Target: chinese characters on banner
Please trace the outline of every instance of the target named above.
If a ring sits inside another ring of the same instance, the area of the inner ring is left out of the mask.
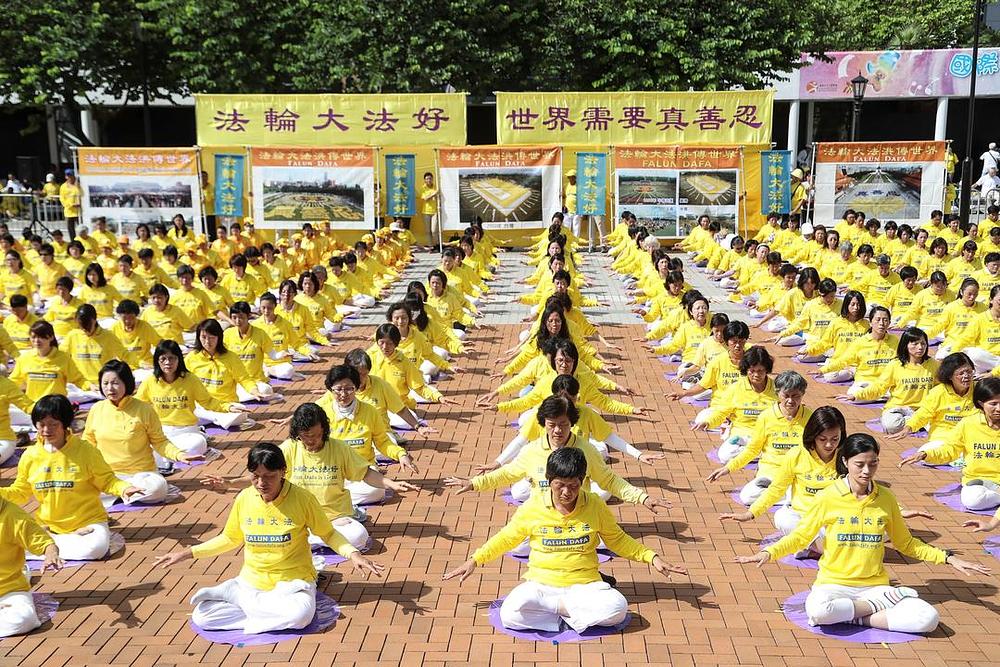
[[[198,144],[203,145],[333,146],[436,145],[464,145],[466,141],[466,95],[462,93],[435,94],[378,94],[368,95],[330,94],[308,95],[196,95],[196,121]]]
[[[577,157],[577,194],[576,211],[581,215],[605,216],[606,212],[607,170],[607,154],[602,152],[578,152]]]
[[[816,145],[814,221],[824,224],[840,219],[847,209],[861,210],[869,217],[909,224],[915,228],[929,220],[931,211],[942,208],[946,182],[945,158],[947,145],[944,141],[914,141],[909,142],[857,143],[821,143]]]
[[[386,163],[387,199],[387,215],[395,217],[409,217],[415,215],[416,211],[415,178],[415,154],[387,154],[385,158]]]
[[[535,229],[543,227],[554,212],[562,210],[561,193],[561,148],[552,146],[496,147],[470,147],[438,149],[439,181],[443,230],[461,230],[477,217],[483,219],[486,229],[501,230]]]
[[[225,217],[243,217],[243,200],[245,156],[241,154],[215,154],[215,172],[216,176],[215,193],[215,206],[218,215]]]
[[[737,231],[740,218],[740,202],[742,162],[742,149],[737,146],[646,146],[624,147],[614,147],[616,190],[616,218],[625,210],[631,211],[656,237],[671,239],[685,237],[703,214],[730,230]]]
[[[497,93],[497,125],[499,144],[548,143],[577,144],[770,144],[772,108],[774,91],[762,91],[580,93]]]
[[[762,181],[761,188],[763,195],[761,201],[762,214],[766,215],[771,213],[788,214],[791,210],[791,184],[790,180],[792,155],[790,151],[775,150],[775,151],[761,151],[761,173]]]
[[[135,227],[141,223],[168,222],[179,213],[196,232],[204,231],[198,153],[195,148],[99,148],[79,147],[78,152],[78,163],[82,196],[82,221],[89,225],[95,217],[103,216],[117,233],[134,235]]]
[[[321,148],[275,147],[252,147],[251,152],[251,177],[255,226],[262,229],[300,229],[306,222],[318,225],[329,222],[332,229],[373,230],[375,222],[375,149],[368,147]]]

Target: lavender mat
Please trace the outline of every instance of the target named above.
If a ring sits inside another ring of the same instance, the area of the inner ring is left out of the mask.
[[[923,635],[889,631],[869,627],[846,624],[839,624],[820,626],[810,626],[805,610],[805,601],[809,591],[803,591],[792,596],[785,601],[782,606],[786,618],[797,626],[813,634],[819,635],[852,643],[859,643],[888,644],[909,642],[922,639]]]
[[[313,563],[317,570],[322,569],[319,565],[319,561],[322,561],[322,566],[324,567],[336,565],[348,561],[343,557],[325,545],[313,545],[311,549],[313,556]],[[363,549],[360,549],[361,553],[367,553],[371,548],[373,542],[370,536]]]
[[[520,506],[523,502],[514,499],[509,488],[501,493],[501,498],[506,504],[514,506]]]
[[[983,516],[992,516],[996,513],[996,508],[981,510],[972,510],[963,506],[960,498],[962,485],[959,483],[954,483],[941,488],[934,492],[934,498],[940,503],[956,511],[975,514]]]
[[[881,422],[881,418],[876,418],[865,422],[865,425],[868,429],[876,433],[880,433],[884,434],[885,430]],[[922,429],[911,434],[911,437],[921,439],[926,439],[928,436],[927,432]]]
[[[238,630],[206,630],[196,626],[193,622],[189,622],[189,626],[197,635],[214,643],[227,644],[240,648],[248,646],[268,645],[299,638],[305,635],[321,633],[334,626],[340,614],[340,608],[333,599],[317,591],[316,598],[316,613],[311,623],[304,628],[297,630],[283,630],[250,635]]]
[[[116,499],[111,506],[107,508],[107,512],[112,513],[121,513],[139,511],[147,509],[153,509],[174,503],[182,499],[181,493],[179,488],[173,485],[168,484],[167,498],[161,503],[144,503],[138,502],[127,504],[121,499]]]
[[[742,503],[740,499],[738,490],[732,490],[729,495],[732,501],[736,504],[744,508],[749,507]],[[775,504],[768,509],[769,513],[775,513],[780,504]]]
[[[490,605],[488,616],[491,624],[496,630],[504,634],[523,640],[549,642],[553,644],[579,642],[621,633],[631,622],[632,614],[628,613],[622,622],[614,626],[589,628],[582,633],[578,633],[564,624],[562,630],[555,632],[549,632],[537,630],[515,630],[504,627],[500,619],[500,607],[504,598],[500,598]]]
[[[707,399],[703,400],[696,400],[692,397],[685,397],[679,400],[683,403],[698,408],[702,409],[708,407],[711,401]]]
[[[996,559],[1000,560],[1000,538],[994,537],[986,540],[983,544],[984,550]]]
[[[819,376],[811,378],[810,379],[822,384],[834,386],[848,386],[853,384],[853,380],[848,380],[835,382],[831,382],[824,379],[821,374]]]
[[[723,465],[718,455],[718,448],[713,448],[706,453],[707,458],[712,462],[718,465]],[[747,466],[743,469],[754,471],[758,469],[758,462],[755,460],[747,464]]]
[[[960,469],[952,466],[949,464],[933,465],[922,461],[918,465],[929,468],[950,471],[959,471]],[[916,453],[918,448],[911,448],[901,452],[901,458],[905,458]]]
[[[19,461],[25,450],[26,449],[21,448],[17,448],[7,460],[0,464],[0,468],[17,468]]]
[[[852,406],[858,408],[876,410],[882,411],[885,407],[886,403],[885,401],[870,403],[856,403],[852,400],[847,400],[839,398],[837,400],[843,404]]]
[[[376,465],[390,466],[398,463],[398,461],[385,457],[379,454],[376,454],[375,461]]]

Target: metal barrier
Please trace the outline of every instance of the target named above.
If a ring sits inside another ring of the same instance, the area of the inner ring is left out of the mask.
[[[67,234],[68,230],[62,205],[58,197],[45,197],[30,193],[19,194],[0,192],[0,220],[6,223],[11,234],[18,236],[23,229],[34,226],[35,232],[44,236],[46,231],[53,231],[58,228]]]

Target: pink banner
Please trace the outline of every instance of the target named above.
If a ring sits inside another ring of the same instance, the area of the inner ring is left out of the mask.
[[[946,49],[942,50],[927,50],[868,52],[831,52],[827,54],[833,62],[812,61],[800,70],[800,98],[804,100],[851,99],[852,93],[850,82],[859,72],[869,80],[864,98],[952,97],[968,95],[973,66],[971,49]],[[978,61],[977,95],[1000,95],[1000,48],[980,49]],[[808,57],[803,54],[803,61],[809,61]]]

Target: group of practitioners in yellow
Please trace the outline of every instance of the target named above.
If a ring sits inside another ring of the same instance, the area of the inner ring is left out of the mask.
[[[764,329],[769,342],[798,349],[796,359],[816,366],[817,380],[845,384],[844,401],[886,401],[879,425],[894,440],[929,430],[928,443],[903,461],[963,465],[961,500],[970,510],[1000,507],[1000,378],[992,374],[1000,355],[1000,213],[992,208],[987,223],[962,235],[955,221],[938,216],[919,231],[848,211],[838,224],[803,235],[796,222],[769,221],[753,239],[723,237],[718,224],[704,216],[680,246],[688,255],[668,254],[628,211],[608,237],[613,270],[646,322],[650,350],[677,363],[677,386],[664,398],[698,402],[692,429],[721,431],[712,483],[758,460],[758,470],[737,494],[746,510],[722,515],[721,520],[750,521],[772,508],[781,539],[738,562],[761,564],[790,555],[819,558],[819,573],[805,604],[811,625],[850,623],[910,633],[932,632],[939,614],[911,588],[891,585],[883,564],[886,541],[907,556],[987,575],[989,569],[912,537],[903,511],[890,489],[876,482],[881,446],[871,434],[850,427],[836,406],[809,406],[806,376],[795,371],[774,372],[775,359],[764,344],[748,346],[752,329]],[[315,361],[353,311],[376,307],[412,258],[410,233],[394,224],[344,248],[328,229],[311,227],[271,245],[249,227],[222,228],[212,244],[188,231],[182,218],[168,228],[140,229],[137,241],[109,234],[101,221],[68,244],[0,236],[8,261],[1,282],[6,306],[0,345],[14,367],[0,382],[0,440],[13,453],[19,423],[38,435],[20,455],[15,481],[0,491],[0,636],[38,628],[24,558],[58,570],[64,561],[106,558],[112,544],[106,509],[113,503],[163,503],[173,493],[167,481],[175,463],[194,464],[214,456],[202,426],[245,427],[249,404],[280,400],[269,380],[296,378],[295,360]],[[363,555],[370,543],[365,505],[418,487],[383,475],[376,465],[380,458],[420,472],[399,431],[435,432],[418,414],[420,403],[454,403],[433,385],[442,373],[462,372],[457,359],[475,347],[473,332],[501,257],[496,241],[473,223],[424,280],[407,283],[405,298],[388,305],[367,349],[353,349],[326,370],[323,395],[290,411],[286,441],[253,445],[246,455],[250,484],[207,474],[202,480],[217,492],[239,488],[220,536],[156,558],[163,567],[244,547],[240,576],[195,592],[193,622],[203,629],[252,633],[305,628],[316,613],[315,549],[325,544],[361,570],[379,576],[385,567]],[[612,627],[624,622],[629,603],[597,565],[599,549],[647,564],[665,576],[687,573],[623,531],[606,502],[611,496],[659,514],[671,504],[624,479],[608,462],[611,450],[658,468],[664,455],[640,450],[617,434],[605,415],[645,415],[608,351],[615,350],[584,311],[604,305],[590,297],[576,237],[558,212],[521,258],[530,267],[519,302],[533,307],[517,343],[496,361],[493,390],[477,398],[477,405],[512,415],[518,434],[469,478],[445,477],[451,494],[503,489],[519,507],[504,527],[443,578],[463,580],[505,552],[528,558],[523,582],[503,597],[499,618],[506,629],[552,631]],[[702,270],[747,309],[747,323],[711,311],[713,301],[687,283],[694,270]],[[79,402],[93,401],[80,436],[73,429]],[[1000,513],[967,524],[980,532],[1000,527]],[[17,506],[37,500],[33,518]],[[980,253],[983,235],[999,244]]]

